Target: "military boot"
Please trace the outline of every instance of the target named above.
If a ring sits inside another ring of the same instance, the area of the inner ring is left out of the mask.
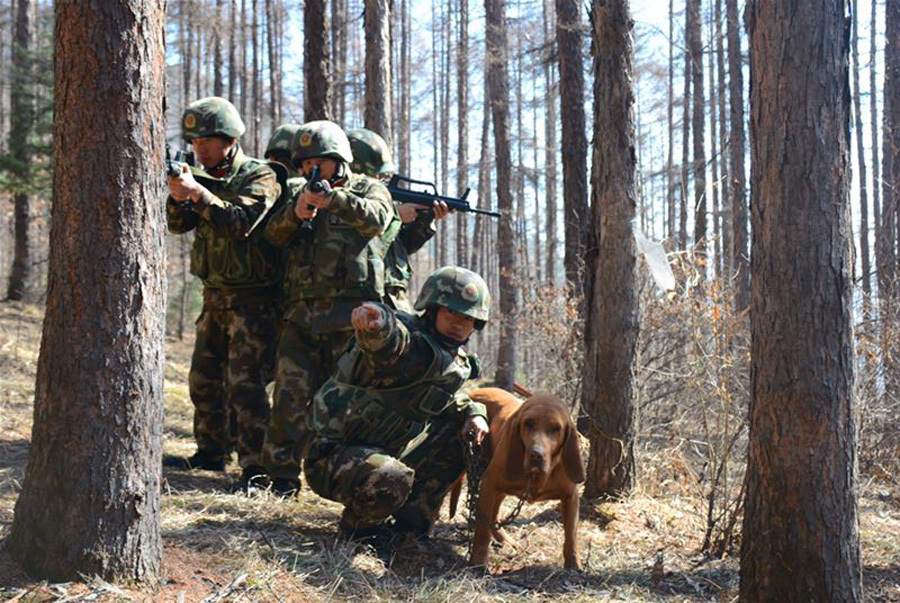
[[[266,471],[263,467],[256,465],[251,465],[243,468],[241,478],[233,483],[230,489],[231,493],[239,493],[254,494],[268,488],[270,484],[270,480]]]
[[[224,471],[226,463],[224,455],[201,450],[197,450],[191,457],[183,457],[164,455],[162,463],[163,467],[185,470],[201,469],[212,471]]]

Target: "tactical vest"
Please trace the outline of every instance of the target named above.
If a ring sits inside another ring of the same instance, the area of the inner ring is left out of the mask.
[[[297,233],[301,240],[289,248],[285,269],[285,293],[289,303],[301,300],[338,298],[366,300],[379,300],[384,294],[384,258],[400,227],[400,220],[396,215],[383,234],[371,237],[362,234],[355,228],[328,211],[319,211],[315,219],[313,230]],[[341,187],[359,197],[366,197],[374,181],[364,176],[350,174],[348,182]]]
[[[212,288],[241,288],[277,285],[280,281],[279,252],[264,239],[264,225],[257,225],[248,238],[236,238],[222,226],[218,226],[207,220],[200,220],[191,252],[191,272],[203,281],[204,286]],[[222,200],[231,202],[236,199],[248,180],[265,162],[245,156],[239,149],[233,163],[231,174],[224,179],[217,179],[205,174],[201,182],[204,187]]]
[[[440,416],[453,404],[460,389],[468,379],[477,377],[477,363],[474,357],[467,356],[462,352],[458,360],[449,360],[449,352],[444,349],[427,333],[419,331],[431,349],[433,360],[424,375],[413,383],[394,388],[360,387],[346,382],[346,378],[353,374],[356,363],[362,361],[364,352],[356,347],[339,359],[337,372],[319,389],[314,398],[311,420],[322,436],[339,440],[346,444],[361,444],[379,447],[389,451],[398,451],[423,432],[429,423]],[[326,408],[335,410],[334,416],[319,416]]]

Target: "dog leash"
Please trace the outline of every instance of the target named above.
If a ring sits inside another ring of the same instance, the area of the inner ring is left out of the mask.
[[[475,442],[474,434],[468,434],[466,440],[467,499],[466,504],[467,513],[468,549],[467,557],[471,557],[474,540],[474,530],[479,511],[478,506],[478,494],[482,479],[489,461],[485,458],[483,447]],[[520,513],[525,501],[529,496],[531,486],[530,481],[524,498],[520,498],[514,510],[503,520],[490,527],[493,529],[499,529],[511,524]]]

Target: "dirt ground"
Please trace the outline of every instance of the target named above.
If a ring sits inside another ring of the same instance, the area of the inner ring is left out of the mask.
[[[583,571],[562,569],[562,519],[554,503],[527,505],[506,530],[511,543],[492,550],[490,564],[493,576],[477,577],[465,570],[468,534],[463,518],[446,519],[446,511],[429,542],[402,541],[380,548],[341,542],[335,537],[340,505],[321,499],[305,488],[295,500],[284,501],[265,493],[251,497],[227,493],[239,470],[233,462],[227,473],[164,471],[162,503],[163,554],[161,583],[155,586],[115,585],[88,576],[81,582],[50,584],[30,578],[0,546],[0,601],[30,602],[61,601],[142,601],[165,602],[273,601],[302,603],[315,601],[737,601],[738,565],[737,558],[708,559],[699,554],[704,528],[703,504],[688,486],[666,488],[664,497],[643,487],[623,503],[583,504],[578,535]],[[35,370],[40,346],[41,310],[29,305],[2,303],[0,307],[0,541],[8,534],[26,465],[31,428]],[[900,504],[896,482],[864,480],[860,505],[865,597],[867,602],[900,601]],[[193,451],[191,412],[186,383],[192,341],[167,340],[165,452],[188,455]],[[508,500],[506,513],[515,506]]]

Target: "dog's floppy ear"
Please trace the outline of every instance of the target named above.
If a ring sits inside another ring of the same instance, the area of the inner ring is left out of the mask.
[[[585,472],[578,444],[578,437],[576,427],[570,416],[568,417],[565,440],[562,449],[562,461],[567,475],[572,482],[577,484],[585,481]]]
[[[521,436],[521,412],[516,412],[507,423],[505,429],[506,456],[505,460],[504,477],[507,481],[514,482],[524,479],[524,443]]]

